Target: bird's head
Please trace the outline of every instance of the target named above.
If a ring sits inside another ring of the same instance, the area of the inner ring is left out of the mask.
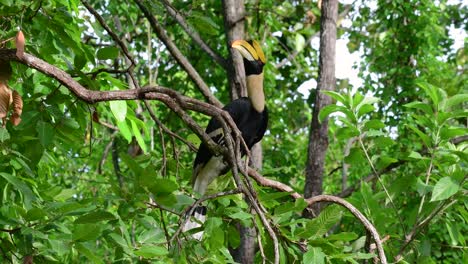
[[[258,42],[254,40],[249,41],[241,40],[237,40],[232,43],[231,47],[236,49],[240,52],[243,58],[244,62],[245,72],[247,76],[252,75],[257,75],[263,73],[263,67],[266,63],[266,59],[264,54]]]

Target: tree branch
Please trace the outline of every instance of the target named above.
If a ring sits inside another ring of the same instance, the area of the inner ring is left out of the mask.
[[[320,202],[330,202],[338,204],[346,208],[350,212],[364,225],[366,229],[371,235],[375,242],[380,260],[381,263],[386,264],[387,260],[383,249],[382,242],[378,233],[374,226],[370,222],[359,210],[350,203],[341,198],[329,195],[318,195],[313,197],[306,200],[309,207],[314,204]]]
[[[244,188],[238,174],[238,169],[245,175],[252,175],[255,180],[263,186],[271,187],[281,191],[290,192],[295,199],[303,198],[290,187],[284,184],[264,178],[250,167],[247,171],[241,166],[240,147],[245,148],[245,144],[238,129],[229,114],[216,106],[188,97],[181,95],[175,91],[161,86],[148,86],[140,89],[107,91],[96,91],[88,90],[72,78],[69,74],[58,68],[32,55],[25,53],[20,57],[16,57],[16,49],[0,49],[0,57],[4,60],[16,61],[35,69],[59,81],[77,97],[87,103],[93,103],[114,100],[157,100],[162,102],[174,112],[207,144],[208,148],[216,154],[222,154],[229,162],[233,170],[234,177],[239,188],[233,191],[244,193],[257,213],[272,239],[275,247],[275,264],[279,261],[278,241],[274,231],[255,197],[254,190],[250,190],[249,186]],[[184,110],[191,110],[203,113],[211,116],[220,120],[227,137],[227,143],[228,151],[223,147],[216,144],[212,140],[204,131]],[[311,205],[322,200],[314,197],[307,201]],[[193,205],[194,207],[205,200],[213,198],[211,195],[197,201],[198,203]],[[323,201],[335,200],[340,198],[331,198],[328,196],[324,196]],[[379,249],[379,240],[374,238]],[[385,256],[381,256],[381,260],[385,260]],[[363,222],[366,226],[369,222]],[[237,147],[234,147],[234,142]]]
[[[179,223],[178,225],[179,227],[172,237],[170,241],[171,245],[172,244],[174,240],[178,238],[179,234],[182,232],[183,228],[186,224],[192,215],[194,211],[202,202],[224,196],[226,196],[241,193],[240,189],[233,189],[233,190],[221,192],[214,194],[205,196],[196,201],[190,206],[186,209],[184,211],[181,215],[184,216],[179,219]]]
[[[130,65],[126,72],[127,72],[136,88],[137,86],[138,88],[138,82],[133,73],[132,72],[133,69],[136,65],[135,61],[133,57],[130,53],[127,47],[123,41],[118,37],[116,33],[112,31],[112,30],[107,24],[101,15],[94,9],[91,6],[86,0],[80,0],[87,9],[96,19],[100,24],[117,44],[119,45],[125,56],[130,62]]]
[[[385,253],[383,249],[382,242],[378,233],[374,226],[370,222],[360,211],[351,204],[343,199],[335,196],[327,195],[318,195],[311,198],[305,200],[309,207],[319,202],[330,202],[338,204],[344,207],[349,211],[364,225],[366,229],[371,235],[375,242],[378,252],[381,263],[387,263]],[[262,186],[267,187],[273,188],[279,191],[285,192],[289,192],[291,196],[295,199],[303,198],[303,196],[294,191],[291,187],[283,183],[272,180],[265,178],[253,169],[249,168],[248,172],[250,176],[256,180],[256,182]]]
[[[152,28],[156,33],[158,37],[164,44],[168,50],[178,63],[188,74],[197,86],[207,100],[212,104],[221,108],[223,104],[215,97],[214,97],[209,88],[195,69],[177,47],[170,39],[167,35],[165,31],[156,19],[155,17],[149,10],[142,2],[141,0],[134,0],[149,22]]]
[[[200,46],[201,49],[205,52],[215,61],[222,67],[225,69],[228,67],[226,59],[225,59],[215,51],[209,47],[207,43],[202,39],[198,32],[194,30],[180,13],[166,0],[161,0],[161,1],[171,17],[173,17],[184,30],[192,39],[196,43]]]

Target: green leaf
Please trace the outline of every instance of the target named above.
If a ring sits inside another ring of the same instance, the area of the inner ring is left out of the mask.
[[[378,161],[377,166],[379,169],[383,169],[388,167],[391,164],[398,162],[398,160],[394,158],[386,156],[380,156],[379,160]]]
[[[0,127],[0,142],[3,142],[9,139],[10,139],[10,135],[8,131],[5,127]]]
[[[424,144],[429,147],[433,144],[431,144],[431,139],[424,133],[414,126],[412,125],[407,125],[408,127],[409,128],[415,132],[424,143]]]
[[[132,130],[135,137],[137,141],[137,142],[145,154],[148,152],[146,144],[142,136],[141,132],[138,128],[136,124],[133,120],[131,120]]]
[[[450,127],[443,127],[440,132],[440,135],[441,139],[446,140],[448,140],[454,138],[458,136],[463,136],[468,134],[468,129],[464,128]]]
[[[295,50],[299,52],[303,50],[306,45],[306,41],[303,35],[298,33],[295,36]]]
[[[380,99],[376,97],[366,97],[356,106],[356,110],[357,112],[359,117],[369,112],[374,111],[375,108],[374,108],[373,104],[378,102]]]
[[[340,102],[344,105],[348,104],[347,103],[347,101],[345,97],[339,93],[334,91],[323,90],[319,91],[329,96],[338,102]]]
[[[309,263],[320,264],[324,264],[325,262],[325,256],[326,256],[322,249],[317,247],[309,247],[308,251],[304,254],[303,259],[303,263]]]
[[[445,224],[451,240],[451,245],[455,246],[457,245],[459,240],[458,237],[459,232],[458,231],[457,225],[453,223],[449,222],[445,222]]]
[[[151,258],[164,256],[168,254],[168,250],[164,247],[151,245],[144,245],[139,249],[134,251],[135,255],[140,256],[146,258]]]
[[[433,186],[425,184],[419,177],[416,182],[416,189],[419,194],[421,197],[426,194],[432,191],[433,190]]]
[[[366,243],[366,236],[363,236],[353,242],[351,246],[352,247],[352,251],[357,251],[363,248],[364,248],[364,247]]]
[[[124,249],[124,251],[128,252],[129,250],[129,244],[125,241],[123,237],[115,233],[112,233],[108,235],[112,238],[113,242],[114,241]]]
[[[364,104],[366,105],[361,106],[358,111],[357,114],[358,117],[361,117],[370,112],[374,111],[375,109],[375,107],[374,106],[369,104]]]
[[[77,215],[85,213],[91,211],[95,209],[95,206],[88,206],[81,204],[77,202],[62,202],[56,204],[52,207],[51,208],[62,214],[67,215]]]
[[[86,241],[95,240],[100,236],[101,232],[100,227],[99,225],[91,224],[77,224],[79,225],[74,225],[75,228],[73,232],[72,237],[74,241]]]
[[[4,173],[5,172],[0,172],[0,176],[1,176],[18,190],[24,195],[26,205],[29,207],[32,201],[36,200],[36,197],[28,185],[23,182],[18,178],[10,174]]]
[[[116,217],[112,214],[108,212],[104,211],[95,211],[97,212],[92,212],[82,216],[75,220],[75,224],[95,223],[100,222],[98,221],[114,220],[115,218]]]
[[[58,201],[64,201],[68,199],[69,199],[75,195],[76,191],[72,189],[62,189],[59,194],[55,195],[53,198]]]
[[[234,248],[237,248],[240,244],[240,235],[238,229],[232,225],[229,225],[227,231],[226,239],[228,240],[228,245]]]
[[[27,221],[35,221],[43,218],[48,215],[46,213],[43,209],[39,208],[33,208],[29,210],[26,215],[25,218]]]
[[[129,144],[132,140],[132,133],[131,133],[126,121],[125,120],[121,122],[118,121],[117,124],[118,127],[121,135],[128,141]]]
[[[310,238],[319,238],[326,234],[341,218],[342,214],[342,210],[339,206],[331,205],[326,208],[321,212],[319,216],[307,222],[307,223],[303,231],[299,232],[300,237],[309,239]]]
[[[321,122],[327,117],[331,114],[335,112],[342,112],[347,110],[345,107],[336,105],[337,104],[332,104],[324,107],[320,110],[319,117],[320,122]]]
[[[40,121],[37,123],[36,130],[38,133],[39,139],[41,143],[45,148],[49,146],[52,142],[54,137],[54,129],[51,124],[50,124],[46,122]]]
[[[85,56],[84,56],[81,54],[76,54],[74,58],[74,69],[76,70],[80,70],[85,66],[87,62]]]
[[[419,109],[423,111],[424,111],[424,113],[428,115],[432,115],[433,114],[433,110],[432,110],[431,106],[426,103],[421,102],[417,101],[403,105],[408,108],[410,108]]]
[[[237,212],[227,215],[233,219],[244,220],[250,219],[252,217],[251,214],[247,213],[243,211],[237,211]]]
[[[210,17],[206,16],[206,14],[198,12],[193,12],[188,18],[188,20],[193,27],[197,29],[197,31],[210,35],[217,35],[219,30],[219,25],[213,21]]]
[[[444,177],[438,181],[434,187],[434,189],[432,195],[431,201],[437,201],[444,200],[450,197],[456,193],[457,193],[459,189],[459,185],[455,182],[449,177]]]
[[[77,250],[80,253],[87,257],[92,263],[96,263],[99,264],[104,263],[102,259],[94,254],[92,250],[88,249],[86,246],[81,243],[75,243],[74,246]]]
[[[417,159],[421,159],[423,158],[419,152],[412,151],[408,156],[408,158]]]
[[[194,145],[197,146],[199,145],[201,141],[197,135],[193,133],[192,133],[188,135],[187,140],[188,141]]]
[[[119,49],[115,47],[106,47],[99,49],[96,54],[96,57],[100,60],[114,59],[118,57],[119,53]]]
[[[114,116],[118,122],[122,122],[125,121],[126,116],[127,112],[127,102],[125,101],[110,101],[109,104],[110,104],[110,108]]]
[[[385,127],[385,124],[380,120],[374,119],[370,119],[372,120],[367,120],[364,124],[364,128],[365,126],[366,130],[375,129],[380,129]]]
[[[466,94],[457,94],[447,99],[446,106],[448,108],[450,108],[459,104],[468,102],[468,94],[464,93]]]
[[[327,237],[327,240],[332,241],[343,241],[345,242],[354,240],[358,238],[358,236],[356,233],[352,232],[342,232],[338,234],[334,234]]]
[[[224,242],[224,230],[219,226],[215,226],[217,227],[213,227],[210,231],[205,231],[207,232],[205,233],[210,235],[206,237],[209,242],[210,246],[211,249],[216,250],[223,248]]]
[[[416,85],[423,89],[427,96],[428,95],[430,97],[433,103],[433,105],[437,106],[439,104],[441,97],[440,99],[437,89],[439,89],[430,84],[422,81],[418,81],[417,80]]]
[[[150,191],[154,194],[169,194],[177,190],[179,185],[175,182],[171,180],[167,179],[153,179],[152,183],[148,183],[147,187],[148,187]]]

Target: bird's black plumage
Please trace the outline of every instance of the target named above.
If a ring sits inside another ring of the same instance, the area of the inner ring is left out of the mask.
[[[224,107],[223,110],[227,111],[230,115],[240,131],[247,146],[250,149],[258,142],[262,139],[266,131],[268,122],[268,111],[266,107],[264,108],[263,112],[259,112],[254,109],[249,98],[243,97],[233,101]],[[213,156],[206,145],[207,144],[202,143],[197,153],[194,163],[194,173],[193,177],[196,177],[197,173],[197,167],[201,164],[206,164]],[[220,131],[212,137],[213,141],[217,143],[224,143],[224,137],[222,133],[222,128],[220,122],[216,119],[212,117],[206,129],[206,133],[209,135],[215,131]],[[228,168],[227,165],[222,174],[227,172]],[[242,155],[245,155],[245,150],[241,148]]]
[[[237,99],[226,105],[223,109],[229,113],[240,132],[249,150],[258,142],[262,139],[266,131],[268,122],[268,111],[265,105],[265,101],[263,89],[263,68],[266,62],[264,54],[259,44],[255,41],[236,40],[232,44],[232,48],[237,49],[244,59],[244,67],[247,78],[247,89],[249,97],[244,97]],[[214,156],[205,143],[201,143],[194,162],[192,179],[194,192],[203,196],[209,184],[217,177],[227,172],[229,168],[222,156]],[[209,123],[206,129],[206,133],[218,144],[225,145],[225,136],[221,124],[216,118],[212,118]],[[184,226],[184,232],[201,226],[206,218],[206,208],[203,206],[199,206],[192,216],[196,221],[188,221]],[[197,239],[201,239],[203,232],[198,232],[192,235]],[[241,154],[245,155],[245,149],[241,147]]]

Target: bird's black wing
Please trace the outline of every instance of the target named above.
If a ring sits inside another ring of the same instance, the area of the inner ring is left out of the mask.
[[[246,118],[251,108],[251,103],[249,99],[245,97],[243,97],[233,101],[226,105],[223,109],[229,113],[235,123],[239,126]],[[199,148],[193,165],[193,169],[192,182],[194,182],[197,175],[201,167],[205,164],[211,159],[213,155],[206,145],[206,144],[202,142]],[[212,118],[209,122],[207,127],[205,131],[212,139],[215,143],[223,145],[224,143],[224,132],[222,128],[221,124],[216,118]]]
[[[266,106],[265,106],[264,110],[261,114],[261,119],[260,124],[261,124],[259,129],[257,133],[254,138],[252,146],[260,141],[263,137],[267,129],[269,115],[268,117],[268,110]]]

